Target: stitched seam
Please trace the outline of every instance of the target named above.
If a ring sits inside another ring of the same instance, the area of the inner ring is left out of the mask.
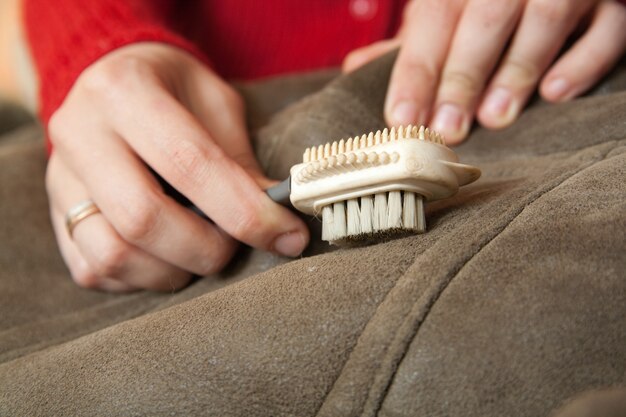
[[[508,225],[518,217],[528,205],[568,179],[580,171],[576,171],[551,188],[538,195],[536,198],[520,208],[511,219],[511,220],[503,225],[500,230],[495,232],[494,236],[477,249],[470,257],[457,268],[451,271],[451,276],[444,285],[437,295],[430,300],[427,306],[427,310],[422,323],[425,321],[431,308],[452,280],[469,261],[494,239],[508,227]],[[364,331],[359,336],[353,348],[350,352],[335,380],[326,394],[326,398],[334,390],[337,383],[353,355],[365,330],[373,318],[377,316],[379,310],[391,292],[406,275],[409,270],[415,265],[418,259],[416,258],[407,268],[403,275],[399,276],[395,283],[387,292],[364,327]],[[365,411],[364,408],[369,399],[372,395],[372,389],[378,373],[372,377],[372,382],[365,401],[361,406],[358,414],[363,415]],[[387,383],[383,393],[375,411],[377,415],[393,380],[393,376]],[[398,326],[400,328],[417,304],[417,302],[415,302]],[[408,344],[396,366],[396,371],[405,356],[408,349]],[[318,416],[326,401],[323,401],[318,408],[315,415]],[[420,326],[418,326],[410,339],[414,339],[418,332]],[[392,343],[389,344],[388,347],[397,339],[399,332],[396,332],[392,339]],[[385,354],[389,351],[385,348]]]
[[[422,323],[425,321],[432,306],[436,302],[452,280],[471,259],[509,226],[524,210],[528,206],[545,194],[551,191],[578,173],[587,169],[604,160],[608,154],[614,150],[619,145],[618,140],[613,140],[617,145],[607,150],[605,154],[599,159],[588,166],[574,172],[567,176],[561,181],[538,195],[519,209],[509,222],[505,223],[497,233],[481,246],[464,262],[456,269],[452,270],[452,275],[438,293],[429,304]],[[326,403],[329,394],[333,392],[346,367],[350,362],[356,347],[367,327],[373,318],[377,316],[379,310],[391,292],[406,275],[406,273],[416,264],[417,258],[415,261],[409,265],[404,274],[397,279],[396,282],[385,295],[368,321],[364,326],[364,330],[359,336],[355,344],[326,394],[325,398],[315,412],[315,416],[319,416],[320,412]],[[405,348],[401,356],[391,377],[387,383],[378,403],[375,411],[376,415],[380,410],[396,372],[404,358],[410,345],[410,342]],[[365,400],[358,414],[363,415],[365,411],[364,408],[369,399],[372,395],[372,389],[374,384],[372,384]],[[572,154],[578,153],[584,150],[598,146],[603,144],[595,144],[575,150]],[[400,328],[414,309],[416,304],[413,305],[403,320],[398,327]],[[416,328],[414,333],[411,337],[412,341],[418,333],[420,325]],[[372,381],[376,381],[377,373],[372,377]],[[392,340],[397,339],[398,333],[397,331]],[[388,352],[387,348],[384,353]]]
[[[613,151],[617,146],[608,149],[598,160],[571,173],[553,186],[539,194],[534,198],[522,206],[509,222],[506,222],[499,230],[464,261],[459,267],[452,270],[450,276],[447,280],[443,280],[443,285],[439,291],[433,296],[426,306],[426,311],[421,322],[416,327],[410,338],[412,342],[419,332],[419,330],[430,314],[432,307],[440,298],[443,293],[466,265],[487,246],[511,225],[526,209],[529,206],[545,195],[551,192],[576,175],[606,160],[607,155]],[[387,382],[383,391],[376,405],[375,414],[378,414],[387,395],[397,372],[407,353],[411,345],[410,341],[404,348],[400,358],[397,363],[391,377]],[[418,303],[416,301],[405,316],[401,323],[406,321]],[[372,390],[370,389],[367,397],[366,402],[371,398]],[[392,340],[396,340],[400,332],[396,332]],[[361,410],[361,415],[365,413],[364,404]],[[582,149],[586,149],[599,145],[594,145]],[[373,377],[375,381],[378,374]],[[403,275],[398,281],[404,277]]]
[[[343,373],[344,369],[350,361],[355,349],[354,348],[358,345],[361,338],[364,333],[366,328],[371,321],[373,317],[375,317],[388,295],[396,286],[399,280],[401,280],[405,275],[409,269],[413,266],[415,262],[411,262],[404,270],[402,275],[398,276],[395,282],[385,294],[380,303],[376,307],[374,311],[368,321],[364,324],[362,332],[358,336],[353,348],[350,352],[347,358],[329,389],[326,393],[326,398],[330,392],[332,392],[338,380]],[[325,403],[324,400],[318,408],[315,413],[316,417],[318,415]]]

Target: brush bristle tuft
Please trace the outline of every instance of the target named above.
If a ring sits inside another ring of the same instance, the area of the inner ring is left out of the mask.
[[[348,200],[344,202],[339,202],[323,207],[322,212],[322,239],[334,243],[340,244],[347,242],[368,241],[372,236],[381,235],[395,236],[409,232],[425,233],[426,227],[423,197],[413,192],[393,191]]]

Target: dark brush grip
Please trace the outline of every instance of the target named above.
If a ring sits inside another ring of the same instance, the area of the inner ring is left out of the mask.
[[[266,192],[269,197],[275,202],[287,206],[291,206],[290,196],[291,188],[291,180],[289,176],[288,178],[276,185],[267,189]]]

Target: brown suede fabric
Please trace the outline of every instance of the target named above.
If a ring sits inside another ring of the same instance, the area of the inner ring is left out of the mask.
[[[453,198],[427,205],[428,233],[364,247],[331,250],[315,236],[320,222],[311,219],[315,239],[305,258],[291,262],[259,251],[242,250],[236,261],[221,276],[204,278],[176,294],[141,293],[119,296],[80,290],[72,284],[58,254],[49,224],[43,180],[44,158],[37,128],[28,125],[11,130],[0,142],[0,415],[62,415],[391,416],[433,415],[468,416],[539,416],[557,411],[559,417],[588,416],[569,412],[567,400],[584,391],[626,384],[626,104],[624,67],[598,90],[604,94],[556,106],[535,105],[511,128],[497,133],[477,129],[470,140],[457,150],[462,161],[482,167],[483,177]],[[328,80],[328,74],[241,87],[251,108],[250,121],[260,159],[269,174],[281,179],[306,146],[372,130],[382,126],[381,110],[392,54],[348,76],[337,78],[317,93],[280,112],[267,124],[268,115]],[[610,400],[617,411],[624,403]]]

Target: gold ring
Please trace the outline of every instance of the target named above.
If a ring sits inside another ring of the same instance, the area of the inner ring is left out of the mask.
[[[70,237],[72,237],[72,233],[77,224],[86,218],[101,211],[99,209],[92,200],[88,199],[81,202],[69,209],[65,217],[65,221],[67,230]]]

